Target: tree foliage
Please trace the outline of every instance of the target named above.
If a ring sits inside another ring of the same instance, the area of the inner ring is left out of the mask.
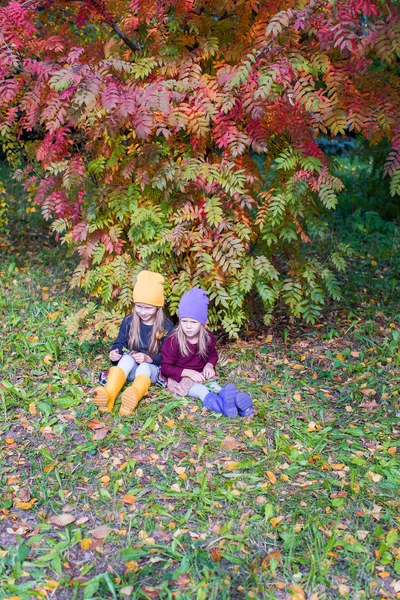
[[[260,297],[268,323],[277,300],[283,301],[293,316],[315,321],[327,296],[339,296],[335,271],[344,269],[346,247],[339,248],[323,264],[303,249],[326,234],[325,212],[334,208],[343,183],[330,172],[328,159],[315,141],[318,135],[335,135],[353,131],[366,137],[372,145],[386,137],[392,144],[386,165],[393,195],[400,191],[400,82],[396,67],[400,53],[400,13],[395,4],[381,0],[338,0],[333,4],[316,0],[259,1],[235,0],[76,0],[72,1],[14,0],[0,8],[0,133],[2,146],[15,165],[21,158],[29,163],[15,172],[61,240],[76,249],[81,259],[71,282],[113,309],[97,313],[94,304],[71,321],[71,332],[81,317],[93,319],[94,329],[100,330],[130,306],[133,277],[143,267],[165,273],[172,313],[182,293],[194,284],[206,288],[212,300],[210,327],[221,325],[231,335],[235,335],[244,321],[249,298]]]

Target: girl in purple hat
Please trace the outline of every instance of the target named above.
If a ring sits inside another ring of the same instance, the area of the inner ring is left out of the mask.
[[[233,384],[227,384],[222,388],[213,382],[214,391],[210,391],[203,383],[212,379],[216,376],[215,369],[218,359],[218,354],[216,350],[216,340],[213,334],[206,329],[209,300],[204,290],[200,288],[193,288],[181,297],[178,309],[179,324],[173,333],[165,341],[162,347],[161,372],[168,381],[168,389],[172,392],[182,396],[188,396],[201,399],[204,405],[211,410],[221,413],[228,417],[248,416],[254,413],[251,397],[246,393],[239,392]]]

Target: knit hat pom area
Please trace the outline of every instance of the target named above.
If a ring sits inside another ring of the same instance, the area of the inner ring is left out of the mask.
[[[188,318],[196,320],[205,325],[207,321],[209,300],[204,290],[200,288],[195,287],[184,294],[181,299],[178,308],[178,315],[179,319],[184,318]]]
[[[134,303],[141,303],[148,304],[152,306],[160,307],[164,307],[164,289],[163,285],[164,281],[164,277],[158,273],[145,270],[139,272],[133,291],[133,299]]]

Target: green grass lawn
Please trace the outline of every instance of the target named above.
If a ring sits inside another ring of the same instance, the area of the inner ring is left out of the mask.
[[[0,238],[1,375],[0,380],[0,597],[24,600],[33,598],[64,599],[148,598],[210,600],[253,598],[303,600],[400,598],[399,474],[400,432],[399,273],[399,231],[371,217],[356,217],[331,235],[352,243],[355,252],[343,283],[344,301],[328,305],[322,321],[313,326],[293,325],[278,317],[271,328],[248,333],[240,342],[221,345],[220,381],[232,381],[253,394],[256,411],[254,418],[229,420],[203,409],[194,399],[178,399],[154,387],[131,418],[120,418],[117,411],[108,417],[98,413],[90,398],[98,370],[108,367],[108,339],[79,345],[77,338],[66,334],[64,319],[83,305],[86,298],[67,286],[73,264],[49,238],[17,220],[8,237]]]

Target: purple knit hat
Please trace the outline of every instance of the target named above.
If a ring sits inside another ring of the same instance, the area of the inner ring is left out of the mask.
[[[196,320],[205,325],[207,320],[209,301],[205,291],[203,289],[195,287],[184,294],[181,299],[178,308],[178,315],[179,319],[186,317]]]

